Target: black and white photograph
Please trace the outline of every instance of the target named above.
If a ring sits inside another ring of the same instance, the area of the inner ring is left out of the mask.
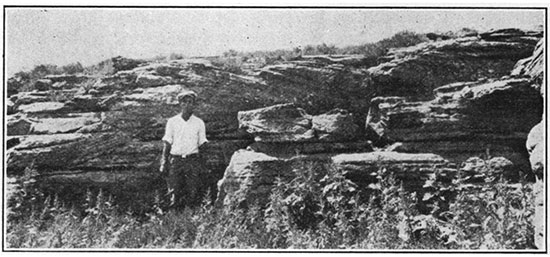
[[[3,114],[2,253],[101,252],[350,253],[547,253],[547,58],[548,5],[417,6],[323,5],[144,6],[131,5],[3,5]]]

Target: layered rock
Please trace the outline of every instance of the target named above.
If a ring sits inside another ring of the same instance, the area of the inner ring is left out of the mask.
[[[85,134],[77,133],[41,135],[14,136],[9,138],[8,142],[16,141],[10,148],[7,153],[8,176],[22,175],[28,166],[39,171],[41,178],[46,180],[50,188],[41,187],[50,191],[56,191],[55,181],[65,188],[73,186],[77,189],[89,182],[88,186],[104,186],[110,183],[113,188],[119,183],[125,183],[154,181],[161,176],[158,172],[162,143],[158,141],[144,142],[134,138],[130,135],[111,132],[103,133],[89,133]],[[222,178],[223,172],[233,152],[250,144],[250,140],[213,140],[205,149],[204,154],[208,157],[205,163],[210,171],[204,178],[204,182],[215,195],[216,192],[215,182]],[[149,187],[137,187],[143,190],[149,190]],[[79,183],[65,185],[66,182],[77,182]],[[128,179],[125,174],[132,174]]]
[[[518,62],[512,74],[516,76],[522,76],[529,79],[535,89],[541,92],[539,93],[544,99],[545,95],[546,87],[544,84],[544,41],[540,40],[537,45],[533,55]],[[544,131],[545,115],[541,114],[542,119],[540,123],[533,127],[530,131],[526,142],[526,146],[530,156],[531,167],[538,177],[542,177],[544,172],[545,154],[545,136]]]
[[[456,166],[439,156],[432,154],[412,154],[389,152],[377,152],[346,154],[322,154],[300,155],[286,158],[282,157],[276,157],[252,151],[240,150],[234,154],[223,178],[219,183],[218,204],[244,206],[252,204],[258,204],[262,206],[267,203],[272,188],[277,179],[288,182],[296,177],[297,173],[309,169],[315,169],[315,175],[322,177],[330,169],[335,169],[346,174],[349,179],[359,185],[359,190],[366,190],[368,184],[377,181],[377,172],[383,168],[394,174],[398,179],[406,181],[406,190],[421,190],[424,181],[438,169],[445,176],[452,177],[456,170]]]
[[[506,30],[480,34],[472,37],[427,43],[408,48],[391,50],[379,66],[367,70],[373,62],[364,56],[311,56],[267,66],[257,70],[235,73],[219,68],[207,60],[190,59],[156,63],[119,58],[113,58],[115,73],[98,78],[75,75],[50,76],[36,88],[44,91],[17,93],[15,80],[10,85],[10,106],[7,119],[8,140],[7,169],[8,176],[20,175],[29,167],[37,170],[42,181],[51,188],[76,186],[82,189],[89,185],[116,188],[117,184],[138,185],[136,189],[148,191],[158,186],[158,166],[165,123],[168,118],[179,112],[175,97],[183,90],[193,90],[200,94],[196,114],[205,121],[210,144],[205,152],[211,173],[204,177],[211,188],[220,177],[221,202],[242,203],[265,199],[276,176],[291,180],[295,170],[304,168],[304,163],[338,168],[357,183],[371,183],[373,178],[368,173],[385,167],[409,182],[412,191],[436,168],[450,172],[454,164],[474,155],[506,156],[516,165],[523,165],[528,156],[523,147],[529,129],[540,120],[542,100],[527,73],[533,69],[517,68],[518,74],[513,78],[500,78],[509,73],[516,61],[530,55],[540,34]],[[392,148],[412,154],[388,152],[376,153],[368,140],[374,140],[381,146],[393,142],[402,142]],[[372,95],[386,96],[371,102]],[[364,125],[369,110],[367,132]],[[420,153],[433,152],[442,156]],[[534,61],[523,61],[525,66]]]
[[[540,178],[544,177],[545,165],[546,160],[545,149],[545,134],[544,125],[542,122],[534,126],[529,133],[526,143],[527,150],[529,153],[529,159],[531,166],[530,166],[535,175]]]
[[[432,99],[432,90],[443,85],[459,81],[475,81],[486,78],[499,78],[509,74],[518,60],[531,56],[536,43],[542,36],[542,32],[526,32],[515,30],[499,30],[480,34],[480,37],[469,37],[424,43],[406,48],[391,49],[386,56],[381,59],[385,62],[378,66],[370,68],[368,72],[379,96],[407,96]]]
[[[255,136],[255,142],[248,149],[236,152],[219,185],[219,204],[234,205],[265,204],[275,180],[289,181],[305,169],[313,169],[319,174],[335,168],[363,189],[377,180],[376,175],[383,168],[403,180],[406,190],[421,191],[427,179],[439,173],[448,182],[457,177],[457,170],[465,183],[492,183],[502,178],[514,181],[519,179],[518,169],[526,172],[529,168],[528,156],[524,144],[530,129],[540,121],[543,104],[538,90],[532,87],[532,80],[523,75],[508,76],[517,60],[529,56],[541,34],[537,32],[527,33],[516,30],[500,30],[473,37],[427,43],[409,48],[392,50],[384,63],[368,70],[373,92],[384,96],[372,99],[367,121],[366,135],[357,128],[345,111],[336,109],[325,114],[310,115],[299,105],[281,105],[239,113],[240,126]],[[367,138],[374,140],[377,146],[384,147],[386,151],[375,151],[369,146],[353,145]],[[274,67],[262,75],[283,79],[282,67]],[[328,141],[333,148],[325,147]]]
[[[75,85],[89,80],[91,78],[87,76],[80,74],[63,74],[59,75],[47,75],[45,78],[51,81],[53,85],[50,86],[59,87],[57,88],[62,87],[57,83],[62,83],[70,85]],[[58,86],[54,86],[56,84],[58,84]]]
[[[537,44],[534,51],[532,55],[528,57],[517,62],[515,66],[513,71],[511,72],[511,76],[524,76],[532,79],[534,85],[543,90],[544,88],[540,87],[543,81],[544,77],[544,41],[540,40]],[[541,92],[542,96],[544,94]]]
[[[210,142],[206,150],[207,164],[210,170],[208,182],[215,191],[215,182],[221,178],[233,152],[246,147],[254,142],[252,136],[239,127],[237,112],[288,102],[313,110],[326,110],[325,103],[338,102],[342,107],[353,106],[355,111],[365,111],[369,101],[358,102],[358,99],[368,99],[369,93],[357,66],[345,70],[339,61],[350,62],[350,60],[335,60],[329,63],[315,59],[295,62],[287,67],[267,66],[261,73],[268,73],[275,69],[301,78],[295,82],[281,83],[280,78],[271,80],[258,74],[235,74],[216,67],[206,60],[196,59],[181,60],[164,63],[148,63],[119,58],[115,62],[115,74],[94,78],[78,75],[65,75],[49,76],[42,91],[24,92],[11,95],[8,120],[9,149],[7,153],[7,170],[9,176],[21,175],[27,167],[36,169],[44,181],[64,183],[70,181],[90,182],[101,181],[102,186],[109,182],[115,184],[121,179],[118,174],[136,173],[130,181],[146,181],[156,177],[161,149],[160,140],[163,134],[166,120],[179,112],[176,100],[177,94],[183,90],[193,90],[200,94],[196,114],[205,121]],[[337,90],[331,86],[345,87],[355,95],[350,99],[346,94],[325,94],[329,90]],[[305,151],[329,151],[328,145],[319,145],[304,146]],[[327,77],[331,76],[340,78],[328,84],[318,85],[319,74]],[[341,150],[346,147],[339,145],[331,148]],[[336,83],[350,82],[344,86]]]
[[[312,117],[312,128],[317,134],[320,140],[331,141],[348,140],[353,139],[357,137],[357,132],[359,127],[354,123],[353,115],[349,114],[346,110],[340,109],[334,109],[329,112]]]
[[[347,110],[354,114],[354,119],[358,125],[362,123],[368,110],[369,100],[374,93],[373,88],[369,86],[366,70],[369,66],[369,59],[363,56],[339,56],[329,57],[314,56],[276,65],[272,65],[262,68],[258,75],[272,87],[265,92],[275,96],[284,95],[288,96],[283,103],[289,102],[295,104],[311,114],[321,114],[336,108]]]
[[[238,117],[241,128],[246,128],[247,132],[256,135],[255,141],[279,142],[292,141],[299,141],[311,139],[315,136],[313,130],[311,130],[311,118],[307,116],[304,110],[300,108],[296,108],[293,104],[282,104],[261,109],[239,112]]]
[[[372,151],[371,143],[366,139],[355,123],[353,115],[342,109],[335,109],[319,115],[310,115],[303,109],[293,104],[280,104],[264,108],[239,112],[238,117],[240,127],[255,137],[255,142],[245,150],[237,151],[233,156],[223,178],[219,183],[218,204],[235,205],[245,205],[257,203],[261,205],[265,204],[275,180],[280,179],[287,182],[296,176],[296,172],[315,167],[319,167],[319,172],[325,172],[334,163],[330,157],[338,153],[365,152]],[[359,176],[364,178],[365,174]]]
[[[282,104],[248,111],[238,112],[239,126],[254,136],[255,142],[249,147],[256,151],[277,155],[309,154],[316,153],[355,152],[363,151],[372,149],[370,144],[365,137],[354,121],[353,115],[342,109],[335,109],[323,114],[315,115],[309,115],[301,108],[297,107],[293,104]]]
[[[372,133],[388,141],[402,142],[395,150],[405,152],[432,152],[456,162],[461,162],[472,156],[503,156],[509,159],[526,170],[526,154],[522,146],[531,127],[539,122],[542,111],[542,99],[536,90],[531,87],[528,79],[518,78],[482,81],[469,83],[456,83],[435,89],[436,99],[429,101],[416,101],[401,97],[382,97],[374,99],[367,123]]]
[[[45,91],[49,90],[52,85],[52,81],[48,79],[40,79],[35,82],[33,88],[39,91]]]
[[[530,155],[529,158],[532,170],[536,178],[533,188],[535,213],[533,218],[535,245],[540,249],[545,249],[547,240],[545,234],[546,218],[546,206],[547,202],[545,192],[545,187],[544,180],[546,167],[545,167],[547,155],[546,150],[545,126],[546,122],[546,113],[542,113],[541,122],[536,125],[530,130],[526,143],[526,148]],[[518,76],[523,76],[531,80],[532,85],[540,94],[544,98],[546,94],[546,87],[544,77],[545,67],[544,40],[540,40],[537,45],[535,50],[532,56],[518,62],[512,74]]]

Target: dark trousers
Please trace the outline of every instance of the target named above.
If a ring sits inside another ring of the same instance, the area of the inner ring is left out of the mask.
[[[170,199],[170,205],[175,208],[182,208],[186,206],[195,206],[199,204],[201,200],[201,196],[199,192],[202,186],[201,175],[205,174],[202,160],[197,153],[188,157],[184,158],[180,156],[170,156],[170,166],[168,175],[166,178],[168,189],[168,195]]]

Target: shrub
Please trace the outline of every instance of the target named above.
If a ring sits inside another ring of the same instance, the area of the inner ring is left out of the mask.
[[[62,73],[65,74],[75,74],[84,72],[84,68],[79,61],[75,63],[72,63],[61,67]]]
[[[98,63],[98,64],[86,67],[83,72],[86,74],[91,75],[105,75],[114,74],[116,71],[114,67],[114,63],[112,59],[108,59]]]
[[[266,206],[250,205],[246,208],[231,206],[217,209],[213,206],[209,195],[205,197],[204,204],[195,208],[182,210],[165,210],[160,195],[149,205],[133,206],[142,210],[121,207],[129,199],[117,199],[103,190],[95,191],[90,189],[79,204],[62,202],[63,198],[31,191],[33,187],[22,184],[10,198],[8,205],[9,210],[6,242],[10,248],[178,248],[227,249],[231,248],[322,249],[526,249],[533,248],[533,227],[531,223],[533,212],[533,196],[531,184],[510,184],[501,180],[490,183],[468,183],[468,177],[459,176],[452,181],[438,179],[437,175],[427,181],[425,191],[411,192],[403,189],[403,182],[398,180],[388,169],[382,168],[376,174],[377,182],[366,185],[358,185],[349,180],[346,175],[334,167],[305,162],[294,170],[296,177],[288,182],[278,179],[274,184],[270,200]],[[32,177],[32,170],[28,170],[27,177]]]
[[[114,73],[119,72],[117,71],[129,70],[133,69],[137,67],[141,64],[145,62],[146,61],[141,60],[137,60],[128,58],[125,58],[121,56],[119,56],[111,58],[112,64],[114,71]]]

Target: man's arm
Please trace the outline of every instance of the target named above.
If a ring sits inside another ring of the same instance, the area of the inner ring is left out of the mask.
[[[206,137],[206,130],[204,122],[201,120],[198,134],[199,138],[198,142],[199,148],[198,146],[199,152],[200,153],[202,153],[204,151],[206,144],[207,146],[208,141]]]
[[[168,170],[169,166],[169,158],[171,149],[171,145],[173,141],[173,128],[172,124],[169,119],[166,124],[165,133],[165,134],[162,139],[163,145],[163,150],[162,152],[160,166],[159,171],[161,172],[165,172]]]
[[[204,143],[199,146],[199,152],[200,154],[204,153],[204,152],[206,148],[206,144],[207,146],[208,141]]]
[[[168,169],[169,163],[169,159],[171,148],[171,144],[165,141],[163,141],[163,150],[161,158],[160,168],[160,172],[166,172]]]

